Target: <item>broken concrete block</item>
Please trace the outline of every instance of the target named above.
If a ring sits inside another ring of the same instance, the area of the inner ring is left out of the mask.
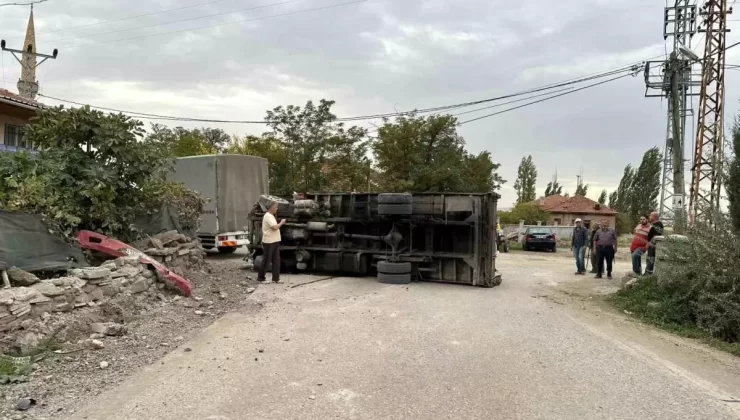
[[[155,276],[155,272],[151,270],[147,269],[145,269],[140,273],[142,277],[147,278],[151,278]]]
[[[51,298],[46,296],[42,294],[38,294],[37,296],[27,302],[30,304],[36,304],[40,303],[51,302],[52,300]]]
[[[99,301],[103,299],[105,295],[104,294],[102,288],[96,288],[96,289],[92,291],[87,294],[89,302],[90,301]]]
[[[116,271],[119,267],[115,261],[111,261],[104,264],[101,264],[99,268],[102,268],[110,270],[112,272]]]
[[[112,274],[110,269],[99,267],[93,267],[84,269],[72,270],[75,276],[80,278],[84,280],[93,280],[108,277]]]
[[[41,317],[45,313],[49,313],[53,311],[54,306],[51,300],[47,302],[38,303],[31,305],[31,316],[35,318]]]
[[[27,287],[39,282],[40,281],[38,277],[31,273],[20,269],[16,267],[12,267],[7,270],[8,276],[12,284],[16,286]]]
[[[131,285],[130,290],[133,293],[141,293],[147,291],[149,288],[149,284],[147,279],[143,277],[139,276],[134,281]]]
[[[135,266],[131,265],[126,265],[110,275],[111,278],[129,277],[133,277],[140,273],[140,265]]]

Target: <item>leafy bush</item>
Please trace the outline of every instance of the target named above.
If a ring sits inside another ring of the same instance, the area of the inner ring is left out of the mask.
[[[728,215],[719,214],[714,217],[715,225],[696,224],[685,240],[667,240],[659,245],[656,278],[642,278],[635,288],[618,293],[614,298],[621,306],[660,324],[683,325],[695,326],[715,338],[732,343],[740,342],[740,273],[734,266],[740,257],[740,238],[734,231]],[[658,302],[653,304],[647,309],[648,302]]]
[[[202,200],[194,193],[177,184],[166,181],[166,174],[172,169],[173,159],[159,143],[141,141],[142,123],[123,115],[104,114],[87,107],[69,110],[60,107],[40,111],[36,122],[26,128],[25,137],[40,149],[36,156],[25,152],[0,154],[0,210],[26,212],[42,215],[50,229],[68,238],[79,230],[86,229],[127,240],[136,239],[137,231],[132,224],[137,215],[158,213],[166,202],[178,209],[184,225],[197,224]]]

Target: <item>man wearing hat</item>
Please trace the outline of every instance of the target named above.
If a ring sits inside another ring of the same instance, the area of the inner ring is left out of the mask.
[[[582,220],[579,218],[575,220],[575,226],[572,237],[571,250],[573,251],[577,269],[575,275],[585,275],[586,271],[585,264],[585,252],[588,245],[588,232],[586,228],[582,226]]]
[[[598,264],[599,260],[597,252],[594,241],[594,237],[596,233],[601,227],[599,222],[595,222],[593,226],[590,235],[589,245],[591,252],[591,262],[592,268],[590,272],[594,274],[598,272]]]

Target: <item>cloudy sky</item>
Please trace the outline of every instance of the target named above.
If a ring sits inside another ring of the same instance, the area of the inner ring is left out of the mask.
[[[35,7],[38,51],[60,50],[58,59],[41,65],[38,74],[42,94],[100,106],[158,114],[219,119],[262,119],[265,109],[324,98],[336,100],[336,115],[347,116],[375,114],[473,101],[536,87],[618,67],[666,53],[662,32],[663,0],[565,0],[555,1],[452,0],[167,0],[50,0]],[[539,171],[539,193],[556,171],[566,191],[575,191],[576,175],[582,171],[592,199],[603,189],[614,190],[626,163],[638,164],[644,150],[664,143],[666,102],[658,98],[645,98],[644,79],[640,74],[460,127],[471,152],[490,151],[508,182],[502,190],[502,207],[510,206],[516,197],[512,187],[520,158],[531,153]],[[28,7],[0,7],[0,35],[12,47],[20,48],[28,16]],[[740,108],[740,71],[727,71],[728,120]],[[1,86],[14,91],[21,68],[8,53],[3,53]],[[233,134],[262,133],[262,126],[215,124]],[[728,64],[740,64],[740,48],[728,51]],[[467,118],[487,114],[482,111],[461,116]],[[691,47],[700,52],[700,38]],[[739,40],[731,32],[728,43]],[[730,28],[740,30],[735,20]],[[370,128],[373,120],[361,124]]]

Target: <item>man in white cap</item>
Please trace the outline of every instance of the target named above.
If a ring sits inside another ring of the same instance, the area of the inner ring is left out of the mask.
[[[576,226],[573,231],[571,249],[573,251],[577,269],[575,275],[585,275],[586,271],[585,264],[585,252],[588,245],[588,230],[582,226],[582,220],[578,217],[575,221]]]

